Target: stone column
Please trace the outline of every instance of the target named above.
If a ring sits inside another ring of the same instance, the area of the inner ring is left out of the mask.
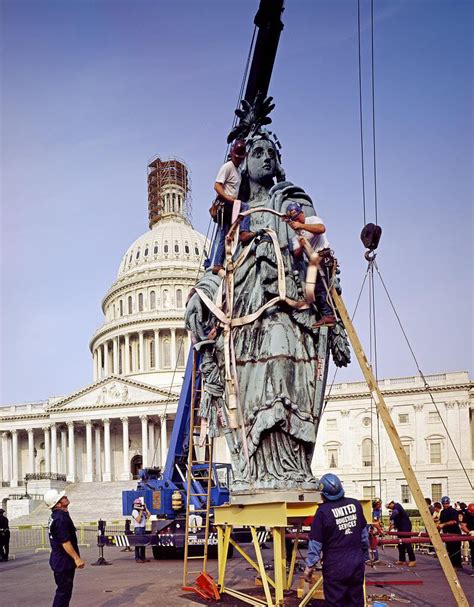
[[[117,375],[119,372],[119,358],[118,337],[117,337],[113,339],[113,373]]]
[[[129,467],[129,428],[128,424],[129,422],[128,417],[122,417],[121,419],[123,427],[123,468],[121,476],[121,480],[131,480],[131,475]]]
[[[467,435],[465,440],[460,440],[458,449],[462,462],[468,462],[472,458],[471,451],[471,442],[469,439],[469,431],[470,425],[469,414],[470,416],[469,407],[469,401],[467,400],[459,402],[458,415],[459,419],[458,420],[459,428],[463,430]],[[474,550],[474,544],[471,544],[471,549]],[[473,449],[474,445],[472,445]]]
[[[341,460],[338,466],[344,469],[353,467],[354,454],[351,450],[347,442],[343,440],[342,443],[342,452],[340,455]],[[349,427],[350,421],[350,409],[342,409],[341,412],[342,422],[341,437],[350,437],[350,431]]]
[[[163,469],[165,467],[168,448],[167,437],[167,418],[166,414],[160,416],[161,426],[161,465]]]
[[[459,421],[457,409],[457,401],[446,402],[446,425],[449,433],[456,445],[456,440],[459,435]],[[447,448],[447,462],[452,464],[458,461],[455,451],[448,437],[446,435],[445,441]]]
[[[15,429],[11,431],[12,443],[12,474],[10,486],[13,487],[17,487],[18,485],[18,437],[17,430]]]
[[[67,482],[75,482],[76,478],[75,465],[75,460],[74,427],[74,421],[67,421],[68,431],[68,465]]]
[[[147,415],[143,415],[139,417],[141,421],[142,439],[142,468],[148,467],[148,419]]]
[[[159,370],[160,366],[160,359],[159,352],[160,354],[159,342],[159,338],[160,332],[157,328],[157,330],[154,330],[154,343],[155,365],[155,370]]]
[[[125,336],[124,357],[124,374],[128,374],[131,372],[130,363],[130,337],[128,333]]]
[[[10,460],[9,453],[9,432],[3,432],[2,435],[2,477],[4,482],[10,481],[11,477],[10,472],[10,468],[9,464]]]
[[[103,373],[102,369],[103,365],[102,346],[99,345],[97,348],[98,362],[98,375],[97,379],[100,380],[102,379]]]
[[[93,381],[96,382],[98,378],[98,359],[97,350],[94,350],[93,355]]]
[[[48,425],[43,427],[44,435],[44,442],[45,464],[45,471],[48,475],[51,471],[51,458],[50,435],[50,428]]]
[[[154,433],[155,425],[153,419],[149,419],[148,429],[149,435],[148,440],[149,456],[148,463],[150,467],[155,465],[155,437]]]
[[[176,366],[177,361],[176,358],[176,329],[172,327],[171,332],[171,355],[170,353],[171,359],[171,367],[173,370]]]
[[[101,429],[99,423],[95,427],[95,454],[96,474],[96,478],[99,482],[101,479]]]
[[[104,377],[107,377],[109,374],[109,359],[108,342],[104,342],[103,346],[104,350]]]
[[[86,473],[84,476],[84,482],[93,482],[93,463],[92,440],[92,424],[91,420],[85,420],[86,430]]]
[[[144,338],[144,332],[140,330],[139,335],[139,369],[142,373],[145,369],[145,359]]]
[[[67,433],[65,428],[61,426],[61,436],[60,469],[61,473],[67,475]]]
[[[425,441],[422,439],[425,426],[423,414],[424,404],[422,403],[418,403],[414,405],[415,417],[414,435],[416,438],[413,444],[413,450],[411,463],[412,467],[416,469],[416,466],[420,466],[420,464],[426,464],[426,460],[425,456],[426,450]]]
[[[28,438],[28,473],[34,474],[35,470],[34,449],[34,432],[33,428],[27,428]]]
[[[58,470],[57,459],[57,434],[56,425],[52,424],[50,429],[51,435],[51,449],[50,468],[52,474],[57,474]]]
[[[111,481],[111,462],[110,439],[110,419],[104,418],[102,421],[104,425],[104,471],[103,475],[102,480],[107,482]]]

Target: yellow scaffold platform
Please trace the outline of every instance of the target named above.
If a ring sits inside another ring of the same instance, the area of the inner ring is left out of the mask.
[[[220,593],[226,593],[248,604],[255,606],[279,607],[284,605],[284,592],[290,590],[293,582],[298,544],[295,540],[290,560],[290,565],[287,574],[287,561],[285,539],[286,528],[295,528],[299,530],[307,518],[314,515],[318,505],[322,501],[319,492],[293,493],[287,492],[284,497],[270,491],[245,498],[238,502],[239,498],[233,499],[233,503],[215,508],[215,522],[218,532],[218,587]],[[230,544],[257,572],[261,581],[265,597],[260,598],[230,587],[226,582],[227,557]],[[270,528],[273,542],[274,578],[271,578],[265,568],[257,533],[257,528],[262,527]],[[231,537],[232,529],[245,526],[250,529],[256,561],[235,541]],[[315,589],[314,586],[299,605],[303,607],[307,604]],[[370,501],[365,499],[362,503],[366,515],[370,510]],[[315,585],[320,586],[322,578]]]

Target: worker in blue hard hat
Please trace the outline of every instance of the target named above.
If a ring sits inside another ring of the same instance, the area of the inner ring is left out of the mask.
[[[311,526],[304,578],[310,582],[316,562],[322,559],[323,583],[325,603],[328,607],[339,607],[343,606],[364,607],[364,577],[365,561],[369,559],[367,523],[360,504],[357,500],[345,496],[344,489],[340,480],[336,475],[328,473],[321,477],[319,487],[324,502],[319,505]]]
[[[437,526],[442,534],[457,535],[461,535],[461,529],[459,523],[459,513],[451,505],[449,496],[444,496],[441,498],[442,510],[440,513],[438,525]],[[452,565],[458,569],[462,569],[461,541],[455,541],[453,542],[446,542],[446,548]]]
[[[318,271],[315,288],[315,301],[317,310],[320,316],[319,320],[312,326],[315,328],[326,326],[333,327],[336,323],[336,318],[333,310],[328,302],[328,293],[333,265],[333,260],[330,251],[329,241],[326,235],[326,228],[322,219],[316,215],[306,216],[301,204],[293,202],[289,204],[286,210],[286,220],[292,229],[296,231],[297,235],[292,241],[293,253],[296,258],[302,257],[303,253],[303,246],[304,238],[306,238],[315,252],[319,253],[322,259]]]

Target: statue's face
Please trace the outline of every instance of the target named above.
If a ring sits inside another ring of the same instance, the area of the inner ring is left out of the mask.
[[[264,140],[259,140],[254,145],[250,151],[247,158],[247,167],[250,180],[258,182],[264,182],[269,180],[269,178],[273,178],[276,174],[277,161],[275,149],[271,142]]]

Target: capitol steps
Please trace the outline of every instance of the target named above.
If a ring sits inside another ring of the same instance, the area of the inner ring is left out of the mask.
[[[98,482],[70,484],[66,486],[66,493],[71,502],[69,511],[75,524],[91,522],[96,522],[101,518],[109,523],[113,521],[123,521],[122,508],[122,491],[136,489],[136,481],[118,481],[114,482]],[[25,525],[38,525],[47,523],[49,516],[49,510],[43,502],[30,514],[18,518],[11,522],[12,526]]]

